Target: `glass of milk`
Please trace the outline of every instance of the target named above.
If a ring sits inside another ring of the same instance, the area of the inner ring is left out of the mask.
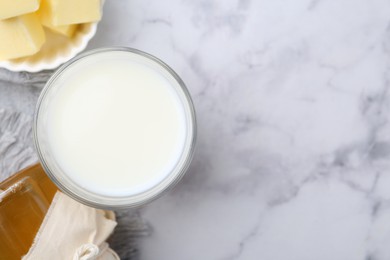
[[[79,56],[67,63],[57,70],[47,83],[40,96],[35,114],[34,131],[34,141],[42,165],[48,175],[61,190],[73,198],[87,205],[99,208],[112,209],[128,208],[142,205],[156,198],[179,181],[186,171],[193,155],[196,136],[196,122],[194,108],[188,91],[183,82],[173,70],[160,60],[148,54],[132,48],[111,48],[97,49]]]

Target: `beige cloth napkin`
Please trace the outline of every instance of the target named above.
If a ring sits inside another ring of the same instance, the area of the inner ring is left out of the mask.
[[[25,260],[38,260],[47,259],[70,260],[119,260],[118,255],[111,249],[105,241],[113,231],[117,223],[113,212],[101,210],[86,206],[70,198],[61,192],[57,192],[39,230],[32,246],[29,251],[22,259]]]

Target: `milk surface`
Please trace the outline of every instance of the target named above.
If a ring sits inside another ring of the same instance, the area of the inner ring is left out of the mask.
[[[107,196],[126,196],[143,192],[153,187],[167,177],[176,165],[184,149],[186,132],[185,115],[183,105],[170,80],[155,65],[151,66],[150,61],[130,54],[122,53],[100,53],[88,57],[70,66],[54,84],[59,84],[57,92],[51,97],[47,108],[49,112],[46,125],[50,152],[59,166],[74,183],[91,192]]]

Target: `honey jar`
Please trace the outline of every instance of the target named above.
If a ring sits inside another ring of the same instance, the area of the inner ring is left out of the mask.
[[[19,259],[27,253],[33,242],[35,236],[42,222],[56,192],[57,188],[46,175],[39,163],[25,169],[8,178],[0,184],[0,260],[8,260]]]

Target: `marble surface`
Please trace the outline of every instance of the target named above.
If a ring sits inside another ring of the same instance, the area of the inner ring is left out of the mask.
[[[142,215],[150,224],[153,230],[150,236],[140,241],[140,259],[147,260],[200,259],[209,260],[330,260],[390,260],[390,2],[386,0],[219,0],[179,0],[161,1],[139,0],[108,0],[105,6],[104,18],[88,48],[117,45],[123,45],[141,49],[160,57],[180,74],[193,96],[198,115],[199,131],[196,155],[188,173],[179,185],[163,197],[142,209]],[[0,105],[31,114],[40,89],[0,84]]]

